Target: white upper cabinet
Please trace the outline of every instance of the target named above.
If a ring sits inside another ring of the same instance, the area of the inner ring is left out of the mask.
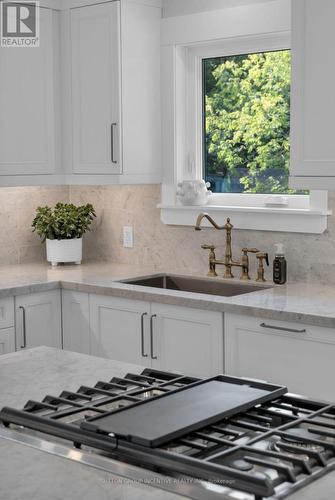
[[[296,187],[320,189],[328,189],[335,185],[335,152],[334,129],[335,101],[334,93],[335,83],[335,65],[330,54],[335,44],[334,20],[335,16],[335,0],[293,0],[292,5],[292,85],[291,148],[291,164],[290,169],[292,186]]]
[[[160,98],[161,77],[160,72],[160,33],[161,11],[158,1],[136,0],[121,0],[122,87],[122,116],[123,176],[120,182],[127,183],[152,183],[161,181],[161,121]]]
[[[120,59],[119,2],[108,3],[72,9],[70,13],[71,19],[71,40],[72,94],[73,117],[72,122],[73,146],[73,173],[78,174],[113,174],[121,172],[121,163],[119,139],[120,135],[120,91],[119,87],[120,73]]]
[[[160,27],[161,9],[155,4],[149,4],[144,0],[122,0],[68,9],[63,16],[65,39],[69,40],[62,48],[62,62],[65,68],[64,91],[64,158],[68,184],[110,184],[121,183],[134,184],[160,182],[161,137],[160,118]],[[70,45],[70,61],[68,50]]]
[[[17,182],[21,183],[19,176],[47,175],[56,174],[58,140],[56,102],[58,89],[57,50],[55,43],[59,26],[58,13],[48,9],[40,9],[40,47],[32,48],[0,47],[0,172],[0,176],[15,176]],[[6,183],[4,178],[0,179],[0,186]]]
[[[160,68],[160,29],[161,13],[160,2],[153,0],[132,0],[96,1],[71,0],[52,4],[52,9],[44,6],[40,9],[41,31],[39,48],[0,48],[0,186],[64,184],[85,184],[89,185],[158,183],[161,179]]]

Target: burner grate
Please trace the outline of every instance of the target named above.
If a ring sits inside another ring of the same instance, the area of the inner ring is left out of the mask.
[[[113,457],[118,457],[170,474],[187,475],[223,487],[225,492],[238,491],[256,498],[283,498],[335,467],[335,406],[308,400],[294,395],[285,395],[255,406],[248,410],[188,433],[158,448],[150,449],[111,435],[103,435],[83,429],[79,425],[97,415],[110,414],[125,406],[135,405],[144,400],[151,400],[200,381],[196,378],[145,369],[142,374],[128,373],[124,378],[114,377],[108,381],[98,381],[94,387],[82,386],[76,392],[64,391],[58,396],[48,395],[40,402],[29,400],[23,410],[4,408],[0,413],[0,419],[6,426],[14,424],[72,442],[76,447],[87,446],[91,450],[102,451]]]

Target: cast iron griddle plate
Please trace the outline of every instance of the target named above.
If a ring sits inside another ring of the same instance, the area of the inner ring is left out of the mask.
[[[207,425],[211,424],[225,417],[248,409],[256,404],[274,398],[273,393],[269,390],[215,380],[209,380],[198,385],[150,400],[131,407],[122,409],[106,416],[97,417],[81,424],[82,429],[108,434],[112,433],[116,436],[144,446],[155,447],[160,446],[176,438]],[[282,388],[283,394],[287,388]]]

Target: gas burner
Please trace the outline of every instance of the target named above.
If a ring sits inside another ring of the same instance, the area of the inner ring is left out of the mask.
[[[241,471],[249,471],[253,469],[253,465],[245,460],[243,459],[236,459],[230,462],[229,461],[229,466],[233,468],[237,469]]]
[[[288,431],[288,433],[282,436],[282,440],[286,442],[291,443],[302,448],[302,449],[306,449],[320,453],[324,451],[324,447],[320,445],[304,441],[304,438],[309,439],[313,438],[313,434],[308,431],[308,429],[302,428],[293,428]],[[326,439],[321,436],[317,436],[318,441],[322,441]],[[292,436],[288,435],[292,432]]]
[[[268,450],[279,452],[285,451],[292,455],[296,454],[303,455],[305,451],[310,451],[318,453],[321,453],[325,451],[324,447],[318,444],[305,441],[305,439],[310,439],[314,437],[307,429],[303,428],[293,428],[288,430],[274,441],[269,442]],[[321,435],[316,438],[320,441],[325,440]]]

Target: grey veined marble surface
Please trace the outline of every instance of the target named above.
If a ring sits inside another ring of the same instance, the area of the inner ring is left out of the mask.
[[[49,454],[19,443],[0,438],[0,500],[7,500],[126,500],[130,499],[139,500],[173,500],[182,497],[146,485],[125,480],[115,475],[60,457]],[[61,391],[65,389],[76,391],[82,384],[93,385],[99,380],[109,380],[114,376],[124,376],[127,372],[140,373],[144,368],[124,363],[45,347],[5,355],[0,357],[0,408],[7,406],[22,408],[28,399],[40,400],[47,394],[58,396]]]
[[[252,316],[279,320],[300,322],[312,325],[335,328],[335,286],[321,284],[301,283],[292,283],[234,297],[224,297],[169,290],[163,290],[136,286],[125,283],[118,283],[119,280],[160,273],[185,274],[175,269],[159,269],[152,267],[140,267],[135,265],[102,263],[90,263],[79,266],[62,266],[54,268],[46,264],[16,265],[0,267],[0,298],[5,297],[60,288],[127,298],[196,308],[200,309],[245,314]],[[218,281],[222,278],[210,278]],[[233,281],[239,283],[238,278]]]

